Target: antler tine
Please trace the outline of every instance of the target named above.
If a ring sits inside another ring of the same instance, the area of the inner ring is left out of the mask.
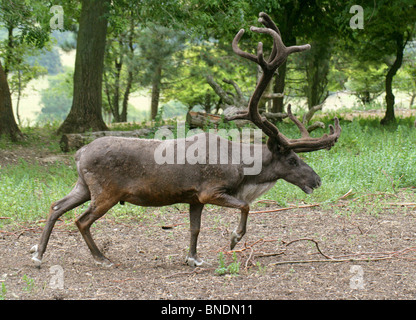
[[[266,27],[271,29],[275,31],[281,36],[281,35],[280,31],[276,25],[272,20],[266,13],[262,12],[260,12],[258,21],[264,25]]]
[[[243,35],[245,31],[244,29],[240,29],[239,31],[234,38],[232,42],[232,47],[234,52],[238,55],[242,57],[250,60],[256,63],[257,63],[257,56],[254,55],[246,52],[240,49],[238,45],[239,42]]]
[[[281,35],[280,31],[276,25],[266,13],[262,12],[259,15],[259,17],[258,22],[262,23],[266,28],[269,28],[277,32],[281,39]],[[270,60],[274,59],[273,58],[277,53],[277,46],[275,42],[273,42],[273,46],[272,51],[270,55]]]
[[[260,41],[258,45],[257,55],[252,54],[244,51],[239,48],[238,44],[244,33],[244,29],[240,29],[232,41],[232,47],[235,53],[242,57],[250,60],[260,65],[263,69],[266,68],[269,70],[276,69],[285,62],[287,58],[291,53],[304,51],[310,49],[310,44],[286,47],[283,42],[281,37],[280,30],[266,13],[261,12],[258,20],[267,28],[249,27],[252,32],[268,34],[273,37],[273,49],[268,62],[266,63],[263,55],[262,44]]]
[[[286,148],[292,150],[297,153],[300,152],[309,152],[316,151],[321,149],[325,149],[329,150],[334,146],[338,139],[340,135],[342,130],[339,123],[339,120],[336,116],[334,119],[334,125],[329,125],[330,130],[330,134],[325,134],[319,138],[311,138],[308,133],[308,136],[303,136],[299,139],[289,139]]]
[[[309,133],[306,128],[292,113],[291,108],[291,104],[289,104],[287,108],[287,112],[288,116],[292,122],[294,122],[299,129],[299,130],[301,133],[301,137],[304,138],[308,138],[310,137]]]
[[[288,54],[286,53],[287,49],[283,43],[281,37],[276,31],[269,28],[264,28],[252,27],[249,29],[253,32],[267,34],[273,37],[273,49],[268,62],[261,64],[264,60],[263,51],[259,52],[259,48],[262,47],[262,43],[259,41],[257,57],[258,55],[258,62],[264,70],[265,67],[269,70],[275,70],[286,61]],[[261,61],[260,59],[261,56]]]

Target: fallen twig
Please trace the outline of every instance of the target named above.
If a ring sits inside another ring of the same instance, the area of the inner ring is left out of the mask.
[[[346,259],[340,259],[314,260],[301,260],[283,261],[275,262],[268,265],[268,266],[272,266],[288,264],[292,264],[313,263],[335,263],[348,262],[367,261],[378,261],[383,260],[392,259],[395,257],[382,257],[378,258],[370,258],[372,259],[366,258],[362,258],[356,259],[352,258]]]
[[[253,254],[254,251],[252,247],[250,248],[250,252],[249,256],[246,261],[245,265],[245,269],[248,269],[248,264],[251,260],[251,258]]]
[[[330,259],[324,260],[301,260],[281,261],[272,263],[267,266],[273,266],[287,264],[315,263],[333,262],[337,263],[348,262],[367,261],[365,262],[374,261],[378,261],[394,259],[398,259],[400,255],[402,255],[410,251],[416,251],[416,246],[411,246],[413,247],[408,247],[401,250],[390,252],[374,252],[356,253],[334,257],[330,257]],[[366,255],[369,257],[355,258],[353,256],[362,256]],[[344,256],[346,258],[340,258]],[[376,257],[372,256],[376,255]]]
[[[299,241],[310,241],[314,243],[319,253],[324,257],[329,260],[333,260],[333,257],[327,255],[320,249],[319,244],[316,240],[309,238],[301,238],[286,242],[281,240],[285,247],[285,249],[279,252],[267,253],[263,253],[256,255],[253,246],[260,246],[265,243],[270,242],[275,242],[280,240],[278,239],[269,239],[265,240],[263,239],[259,239],[253,243],[248,245],[246,241],[243,248],[226,252],[227,254],[240,253],[245,255],[244,251],[250,250],[250,253],[245,263],[245,269],[247,269],[250,260],[254,266],[254,262],[251,261],[253,257],[267,257],[281,255],[285,253],[287,247],[292,244]]]
[[[269,213],[283,211],[294,209],[303,208],[308,208],[320,206],[319,202],[318,204],[304,205],[288,207],[284,208],[280,208],[268,210],[255,211],[251,211],[248,213],[252,214]]]
[[[323,253],[319,247],[319,245],[317,241],[313,239],[309,238],[301,238],[299,239],[293,240],[285,244],[286,247],[295,242],[302,241],[309,241],[314,242],[315,245],[319,253],[323,256],[328,259],[333,260],[333,257],[331,257]]]
[[[2,230],[0,230],[0,233],[4,233],[10,235],[16,236],[17,237],[16,233],[11,232]]]
[[[306,205],[293,206],[282,208],[255,211],[251,211],[248,213],[252,214],[271,213],[296,209],[306,208],[319,207],[325,203],[329,204],[327,203],[333,202],[332,206],[340,207],[341,206],[345,206],[348,204],[342,203],[336,203],[337,201],[344,200],[348,200],[354,202],[360,199],[360,198],[374,196],[386,195],[397,198],[399,197],[397,195],[385,192],[372,193],[368,194],[364,194],[357,197],[351,199],[355,194],[351,188],[349,191],[340,197],[335,200],[327,201],[322,203],[318,203]],[[401,202],[393,203],[395,202],[390,202],[385,205],[396,206],[416,206],[416,202]],[[273,200],[269,200],[265,199],[266,200],[259,200],[255,203],[266,203],[268,202],[273,203],[277,202]]]
[[[173,229],[174,228],[178,226],[186,224],[187,223],[175,223],[177,224],[167,225],[163,225],[161,228],[165,230]]]
[[[180,272],[169,275],[164,277],[165,279],[170,278],[177,276],[186,275],[190,275],[202,273],[203,271],[214,270],[216,269],[214,268],[209,268],[195,267],[192,271],[188,272]]]
[[[350,189],[350,190],[338,199],[339,200],[343,200],[355,194],[353,191],[352,193],[353,189]]]
[[[397,206],[416,206],[416,203],[412,202],[407,203],[399,202],[397,203],[386,203],[386,205]]]
[[[316,204],[304,205],[294,206],[282,208],[272,209],[268,210],[252,211],[248,213],[252,214],[269,213],[270,213],[295,209],[304,208],[308,208],[317,207],[322,205],[322,203],[314,203]],[[355,194],[351,188],[349,191],[337,199],[338,201],[340,200],[344,200],[351,196]],[[266,203],[268,202],[275,203],[277,202],[273,200],[269,200],[265,199],[266,200],[259,200],[255,202],[259,203],[263,203],[262,202]],[[344,204],[338,205],[340,204],[336,204],[333,206],[344,206]]]

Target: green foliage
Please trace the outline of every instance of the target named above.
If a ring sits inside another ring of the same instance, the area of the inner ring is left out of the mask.
[[[64,71],[62,66],[58,49],[55,45],[54,47],[50,48],[45,48],[40,51],[38,55],[29,56],[26,60],[28,64],[32,67],[38,65],[46,69],[48,74],[55,75],[59,73]]]
[[[216,274],[221,275],[229,274],[233,275],[237,275],[239,274],[240,266],[241,263],[237,261],[237,257],[236,252],[233,252],[232,256],[233,262],[226,266],[225,257],[224,258],[224,254],[221,250],[218,257],[219,261],[219,265],[217,269],[215,271]]]
[[[25,274],[22,279],[25,284],[24,290],[30,293],[31,292],[34,290],[35,284],[35,280],[32,278],[31,278]]]
[[[69,111],[72,103],[73,81],[73,73],[71,69],[67,69],[65,73],[60,73],[54,76],[48,77],[49,86],[40,92],[41,96],[41,103],[43,106],[38,116],[38,120],[42,123],[58,120],[63,121]]]
[[[210,75],[227,90],[234,91],[232,85],[222,83],[222,79],[231,79],[236,81],[243,90],[245,94],[250,95],[255,86],[256,70],[254,65],[248,66],[247,60],[239,59],[229,47],[217,41],[203,41],[198,40],[189,42],[181,57],[181,67],[171,71],[175,72],[171,75],[175,79],[164,84],[163,101],[177,100],[186,105],[189,109],[198,108],[208,112],[214,112],[214,109],[218,107],[220,99],[207,82],[206,77]]]
[[[5,283],[6,282],[2,282],[1,288],[0,299],[0,300],[4,300],[6,299],[7,289]]]
[[[180,101],[175,100],[171,100],[167,103],[163,104],[161,108],[162,112],[162,117],[165,119],[170,119],[176,117],[181,117],[183,120],[188,110],[187,106],[180,102]]]
[[[0,42],[0,51],[1,55],[5,60],[5,66],[6,70],[13,70],[19,64],[23,62],[23,54],[30,50],[43,48],[49,43],[49,26],[46,25],[49,15],[49,8],[42,3],[29,0],[18,0],[14,1],[0,1],[0,27],[7,29],[6,37]],[[24,51],[21,47],[25,47]]]
[[[410,98],[409,108],[415,106],[416,102],[416,46],[414,42],[413,45],[408,45],[404,55],[404,65],[399,71],[395,78],[394,85],[395,87],[409,95],[411,99]]]
[[[368,63],[363,65],[362,63],[352,63],[350,68],[347,72],[348,76],[348,80],[345,84],[345,87],[354,94],[365,104],[371,102],[376,98],[383,92],[384,88],[384,76],[386,72],[387,66],[374,63]]]

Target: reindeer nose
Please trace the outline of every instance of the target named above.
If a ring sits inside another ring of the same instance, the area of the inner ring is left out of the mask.
[[[316,188],[320,187],[322,184],[322,182],[319,176],[318,176],[315,181]]]

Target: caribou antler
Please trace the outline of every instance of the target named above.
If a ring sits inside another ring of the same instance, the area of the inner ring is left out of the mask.
[[[267,14],[262,12],[257,20],[267,28],[250,27],[251,32],[269,34],[273,39],[273,49],[268,59],[266,60],[263,53],[263,44],[259,41],[257,49],[257,55],[245,52],[237,46],[244,33],[244,29],[241,29],[236,35],[232,43],[232,47],[235,53],[244,58],[252,61],[261,66],[263,72],[259,81],[249,102],[248,111],[243,111],[232,117],[228,117],[227,120],[243,119],[252,121],[258,127],[277,144],[283,152],[290,150],[297,152],[308,152],[332,147],[339,137],[341,130],[338,119],[335,117],[335,128],[330,125],[330,135],[325,134],[322,138],[311,138],[302,123],[292,115],[290,105],[288,108],[288,114],[291,120],[297,125],[301,132],[301,139],[289,139],[279,132],[277,127],[259,114],[258,109],[258,105],[262,95],[263,94],[277,69],[283,64],[291,53],[304,51],[310,49],[310,44],[286,47],[283,43],[279,29]]]

